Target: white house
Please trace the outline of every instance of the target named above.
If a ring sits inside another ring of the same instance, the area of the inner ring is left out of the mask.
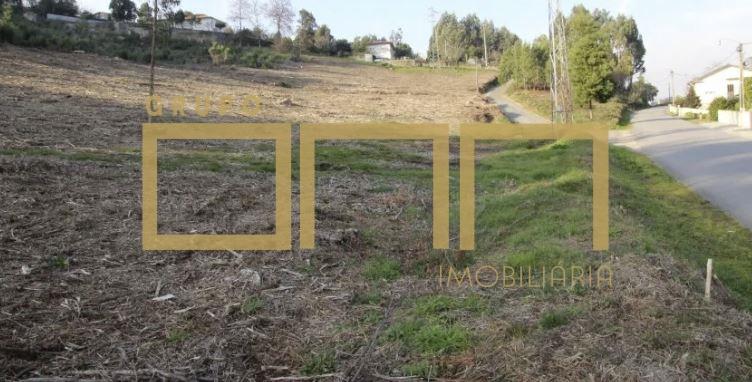
[[[389,41],[375,41],[368,44],[366,49],[366,53],[372,55],[374,60],[390,60],[394,58],[394,45]]]
[[[728,64],[713,69],[694,79],[689,83],[694,85],[695,91],[701,100],[703,108],[707,109],[710,103],[717,97],[723,97],[727,98],[738,97],[740,93],[739,66]],[[745,69],[743,74],[744,78],[748,78],[752,77],[752,70]],[[746,98],[751,95],[744,94]]]
[[[174,26],[178,28],[187,29],[201,31],[210,31],[215,32],[220,31],[220,28],[217,28],[216,24],[220,23],[227,24],[213,17],[202,14],[187,14],[183,23],[177,24]]]

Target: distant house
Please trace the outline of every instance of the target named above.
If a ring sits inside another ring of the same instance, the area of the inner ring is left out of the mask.
[[[389,41],[382,41],[375,41],[368,44],[366,48],[366,53],[371,55],[373,58],[373,60],[392,60],[394,57],[394,45]]]
[[[729,98],[738,97],[740,93],[739,66],[728,64],[714,68],[691,81],[690,84],[694,86],[696,93],[702,101],[702,108],[707,109],[710,104],[715,98],[722,97]],[[752,77],[752,70],[744,68],[744,79]]]
[[[220,23],[228,25],[222,21],[210,16],[203,14],[187,14],[183,23],[177,24],[174,26],[177,28],[187,29],[199,31],[207,31],[216,32],[221,30],[216,25]]]
[[[105,21],[110,20],[110,13],[104,12],[97,12],[93,14],[95,20],[100,20]]]

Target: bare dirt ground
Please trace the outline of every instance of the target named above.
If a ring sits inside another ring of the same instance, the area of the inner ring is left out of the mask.
[[[748,343],[752,335],[752,317],[722,303],[707,305],[691,287],[702,283],[701,275],[669,257],[626,254],[612,260],[619,288],[574,293],[457,287],[441,289],[432,277],[440,263],[463,264],[464,252],[431,250],[431,158],[426,142],[320,144],[317,159],[317,248],[277,252],[196,251],[150,252],[141,250],[140,124],[145,122],[146,66],[98,56],[57,53],[0,46],[0,253],[0,378],[16,380],[57,376],[64,380],[301,380],[303,374],[322,380],[395,380],[389,378],[417,376],[455,380],[703,380],[715,375],[752,376]],[[474,74],[403,72],[341,60],[314,58],[278,71],[231,68],[158,68],[158,95],[256,94],[264,104],[258,117],[209,117],[215,121],[331,122],[340,121],[457,122],[481,120],[494,111],[474,94]],[[261,233],[273,230],[273,147],[267,142],[172,142],[160,145],[159,202],[160,232]],[[547,311],[575,306],[582,311],[544,331],[537,325]],[[478,154],[498,152],[501,145],[479,144]],[[293,233],[297,233],[297,202],[293,204]],[[177,120],[207,121],[191,117]]]

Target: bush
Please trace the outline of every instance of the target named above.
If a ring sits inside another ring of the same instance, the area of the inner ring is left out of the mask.
[[[228,59],[230,55],[231,51],[230,47],[226,46],[222,44],[218,44],[217,42],[213,42],[211,46],[208,50],[209,54],[211,57],[213,64],[218,65],[224,64]]]
[[[736,110],[739,106],[739,102],[738,98],[734,98],[728,99],[724,97],[718,97],[713,100],[709,106],[709,117],[711,121],[718,121],[718,110]]]
[[[254,48],[246,50],[236,61],[240,65],[241,65],[253,68],[273,68],[285,61],[286,57],[269,49],[259,48]]]

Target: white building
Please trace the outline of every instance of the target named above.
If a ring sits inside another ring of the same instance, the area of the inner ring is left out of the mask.
[[[227,24],[217,19],[207,15],[203,14],[187,14],[183,23],[177,24],[174,26],[178,28],[187,29],[201,31],[210,31],[215,32],[222,30],[215,25],[218,23],[222,23],[226,26]]]
[[[690,84],[694,85],[695,91],[702,103],[702,108],[707,109],[709,105],[715,98],[719,97],[732,98],[740,95],[739,66],[728,64],[713,69],[698,77],[691,81]],[[752,77],[752,70],[745,69],[743,74],[746,79]],[[752,96],[745,93],[745,97]]]
[[[388,41],[375,41],[368,44],[366,49],[366,53],[372,55],[374,60],[390,60],[394,58],[394,47],[392,43]]]

